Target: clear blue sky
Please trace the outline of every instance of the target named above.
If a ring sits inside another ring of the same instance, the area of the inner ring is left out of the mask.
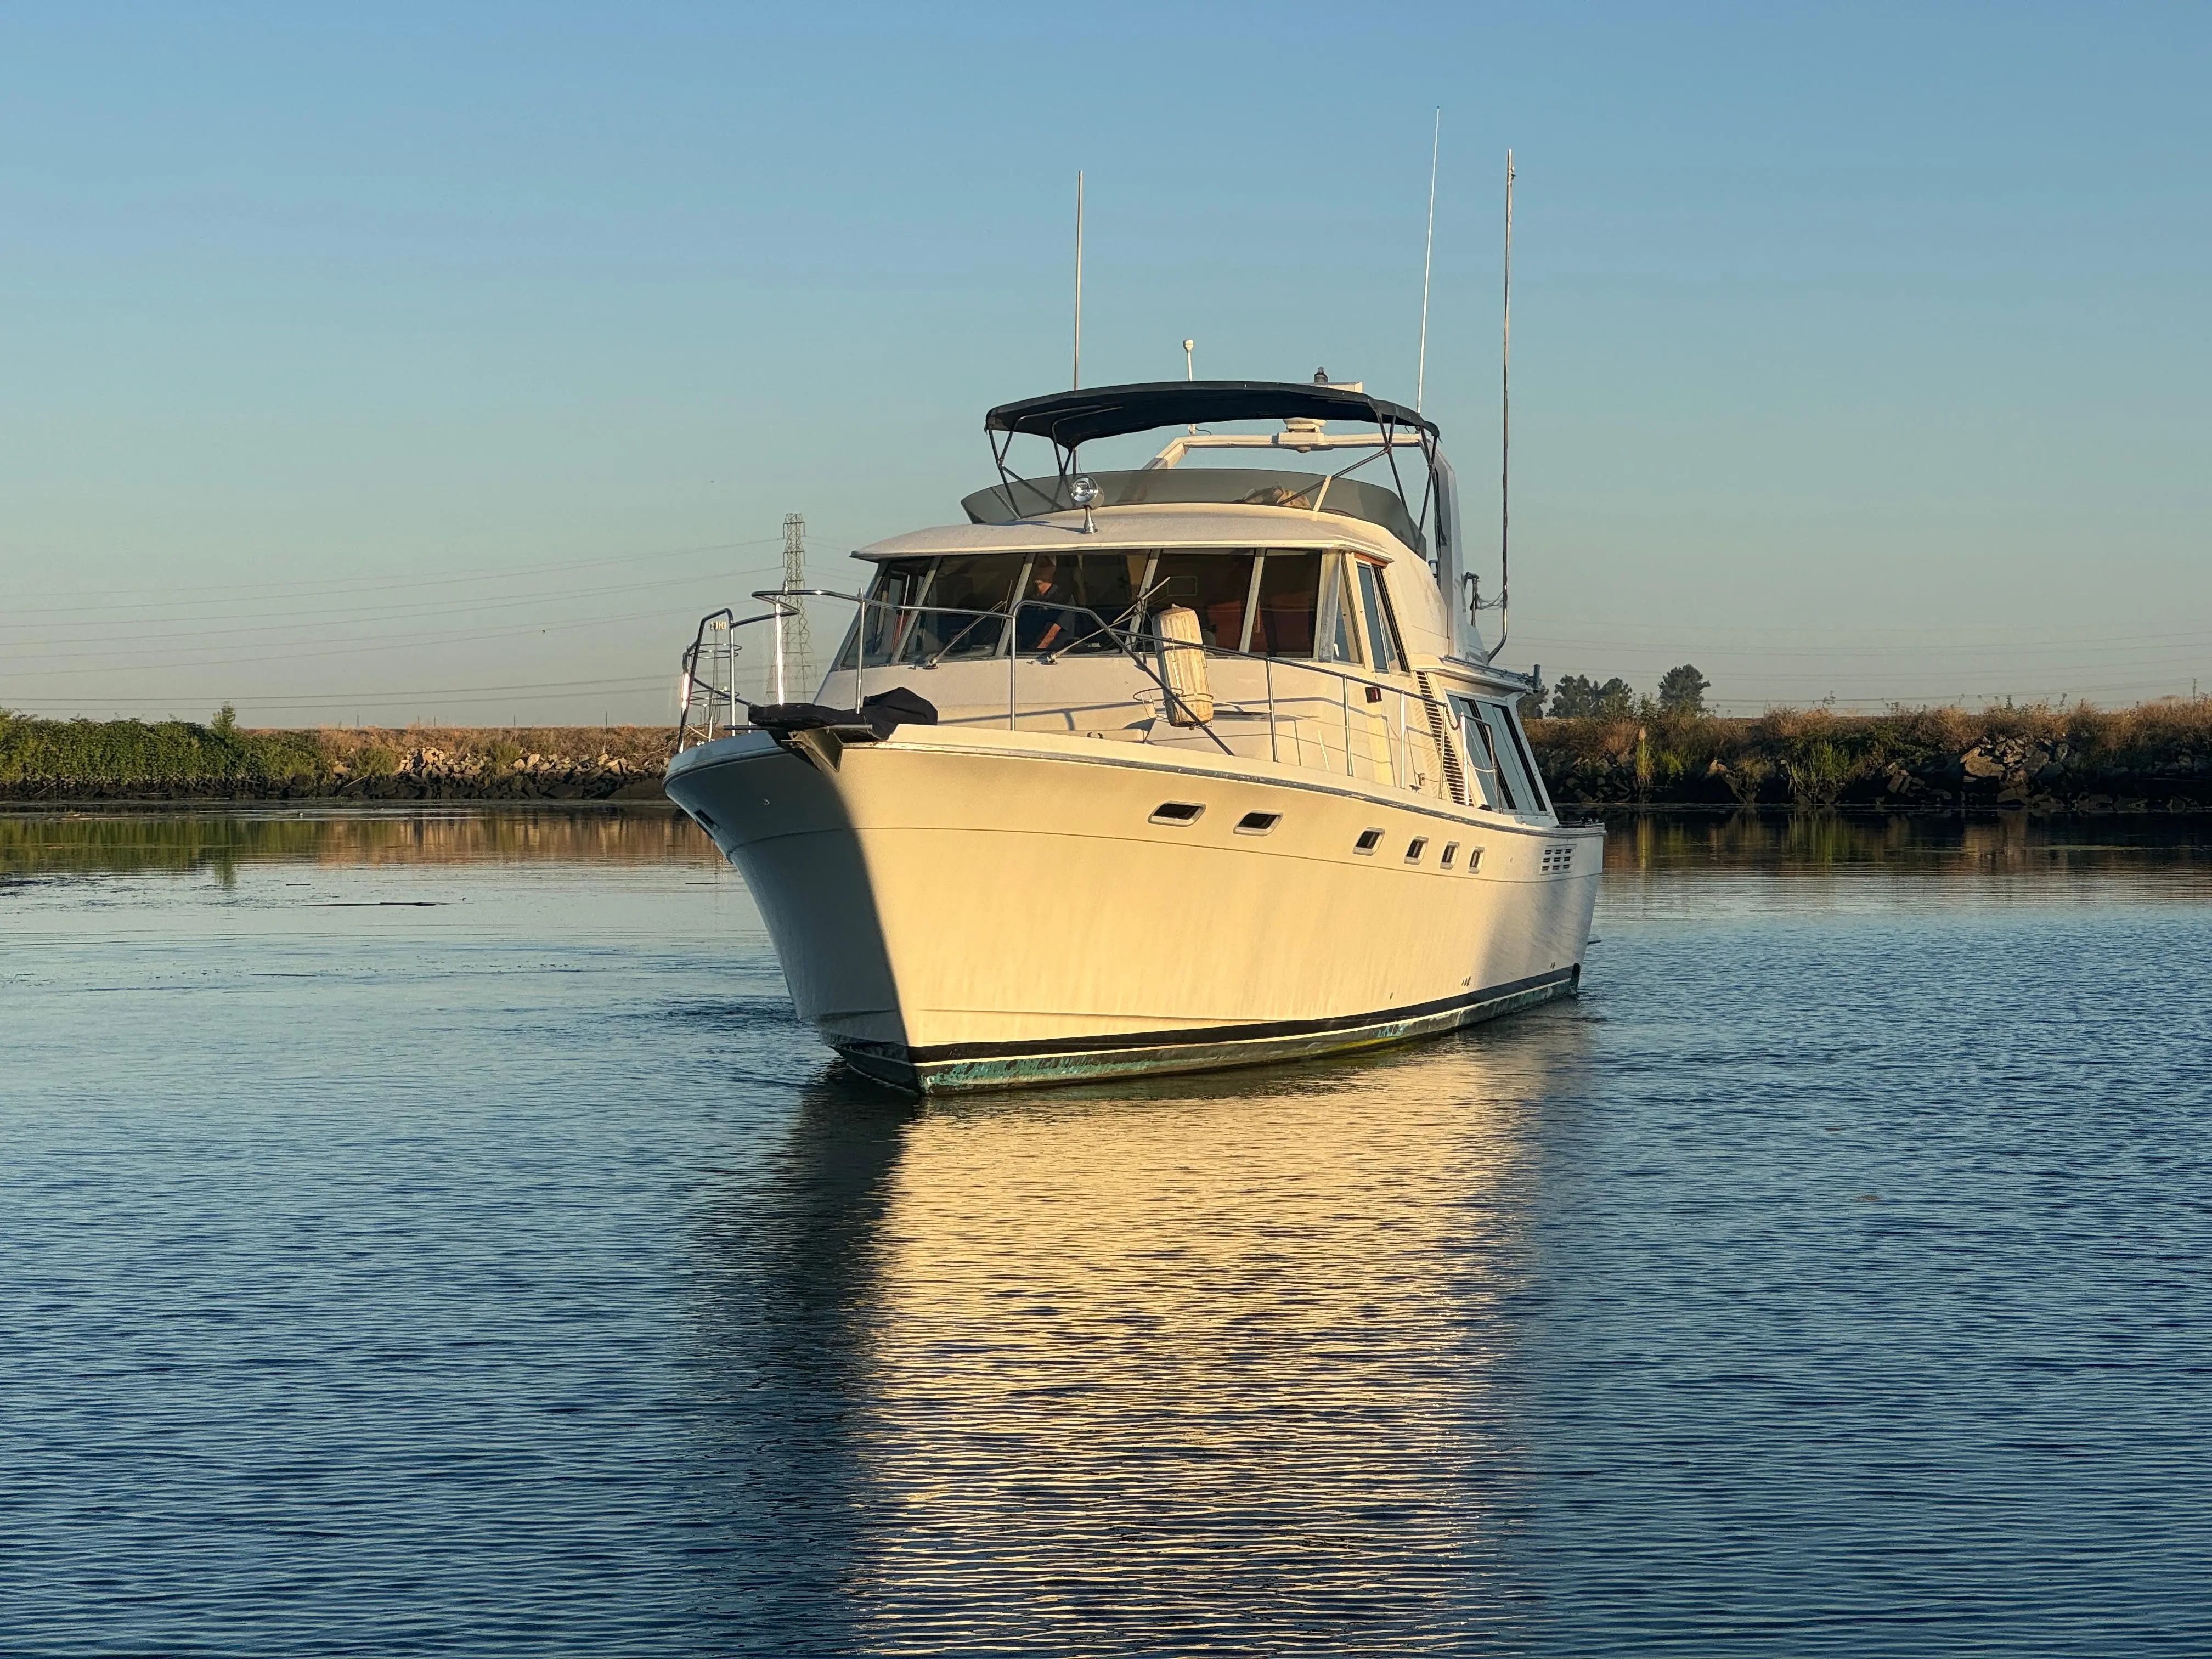
[[[1498,200],[1504,148],[1516,149],[1515,664],[1632,678],[1694,660],[1728,703],[2064,694],[2115,702],[2211,684],[2212,11],[2179,8],[897,7],[628,6],[13,7],[0,15],[0,705],[49,712],[205,713],[230,698],[247,722],[664,719],[677,649],[696,617],[774,563],[781,515],[805,513],[818,579],[860,542],[957,515],[957,497],[987,480],[983,408],[1066,383],[1073,172],[1089,173],[1085,380],[1170,378],[1194,335],[1201,374],[1302,379],[1316,367],[1411,399],[1431,111],[1444,109],[1429,393],[1481,523],[1494,520]]]

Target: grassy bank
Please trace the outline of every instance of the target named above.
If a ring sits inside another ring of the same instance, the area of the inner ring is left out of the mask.
[[[1656,713],[1640,718],[1540,720],[1530,722],[1531,738],[1556,799],[1581,805],[1661,805],[2022,808],[2038,812],[2191,811],[2212,811],[2212,699],[2168,700],[2111,711],[2088,706],[1899,709],[1880,715],[1838,715],[1824,710],[1773,710],[1754,720]]]
[[[658,797],[658,781],[672,748],[672,732],[661,727],[551,728],[471,728],[434,726],[251,730],[236,726],[225,711],[209,723],[37,720],[0,713],[0,800],[27,801],[146,799],[592,799]]]
[[[2106,710],[2088,707],[1911,709],[1866,717],[1780,709],[1753,720],[1656,712],[1639,717],[1546,719],[1529,723],[1538,757],[1557,799],[1575,805],[1749,805],[2023,808],[2041,813],[2212,811],[2212,698]],[[668,727],[499,728],[426,727],[253,731],[229,722],[53,721],[0,714],[0,800],[55,802],[140,799],[578,800],[656,798],[673,737]]]

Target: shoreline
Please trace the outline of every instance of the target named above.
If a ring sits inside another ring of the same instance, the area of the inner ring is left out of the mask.
[[[2014,812],[2039,818],[2186,817],[2212,813],[2212,697],[2105,710],[2089,707],[1899,709],[1879,716],[1778,708],[1747,720],[1650,708],[1610,718],[1531,719],[1527,735],[1551,797],[1563,815],[1718,814],[1778,809],[1942,816]],[[660,782],[676,744],[673,726],[242,728],[223,711],[212,722],[46,720],[0,712],[0,811],[127,807],[146,810],[342,805],[665,804]]]

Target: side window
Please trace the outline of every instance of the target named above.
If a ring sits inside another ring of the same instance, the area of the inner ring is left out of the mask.
[[[839,669],[884,666],[894,659],[898,642],[914,625],[915,617],[899,608],[914,605],[929,566],[927,559],[890,562],[881,566],[869,595],[874,603],[864,608],[850,629],[836,661]]]
[[[1519,810],[1510,773],[1501,765],[1500,752],[1506,741],[1492,726],[1485,704],[1455,695],[1449,699],[1458,724],[1462,746],[1477,778],[1485,806],[1513,812]]]
[[[1547,810],[1534,781],[1533,770],[1510,710],[1498,702],[1479,699],[1472,706],[1486,763],[1495,769],[1509,811],[1540,812]]]
[[[1402,669],[1404,659],[1397,646],[1397,631],[1378,566],[1363,559],[1356,562],[1370,664],[1380,672],[1395,672]]]
[[[1357,641],[1356,611],[1350,592],[1349,556],[1331,553],[1326,558],[1317,626],[1318,653],[1321,660],[1358,664],[1362,660]]]
[[[1512,753],[1519,763],[1522,775],[1525,781],[1525,797],[1535,811],[1550,812],[1552,809],[1547,799],[1540,775],[1534,762],[1517,715],[1508,704],[1493,703],[1494,722],[1510,741]]]

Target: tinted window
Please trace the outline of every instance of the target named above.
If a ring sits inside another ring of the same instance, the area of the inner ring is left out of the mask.
[[[1203,644],[1231,650],[1243,650],[1244,622],[1255,556],[1252,553],[1161,553],[1153,571],[1148,609],[1156,611],[1177,605],[1186,605],[1196,613]]]
[[[1285,658],[1312,658],[1322,558],[1319,553],[1269,551],[1263,555],[1260,587],[1250,647],[1254,653]]]

